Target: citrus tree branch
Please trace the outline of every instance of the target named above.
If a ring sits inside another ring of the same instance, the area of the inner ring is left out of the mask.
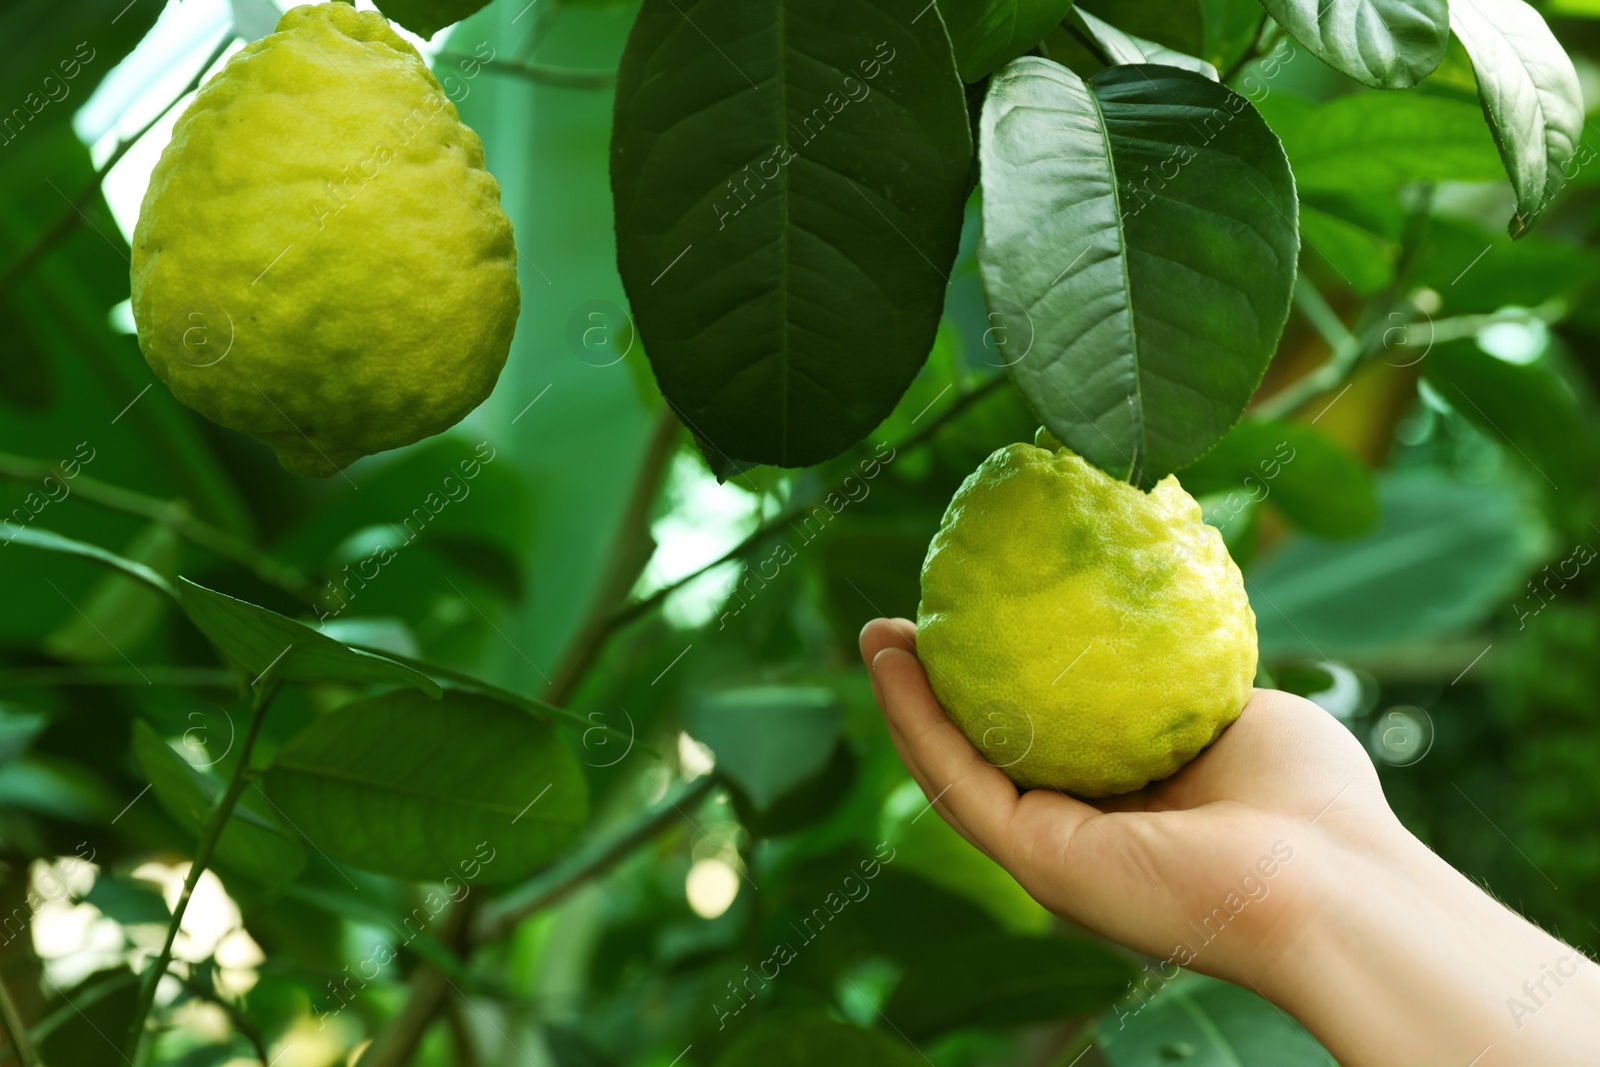
[[[94,200],[106,175],[125,156],[128,151],[158,123],[186,96],[198,88],[207,72],[235,39],[230,32],[216,47],[190,82],[155,116],[135,133],[119,142],[111,154],[96,170],[93,177],[71,202],[71,209],[61,217],[0,274],[0,296],[5,293],[63,239],[73,233],[84,218],[83,212]]]
[[[684,809],[705,797],[719,781],[714,773],[670,789],[665,796],[621,827],[588,843],[517,889],[498,898],[485,907],[478,922],[474,940],[479,943],[494,941],[508,934],[524,919],[558,902],[575,889],[607,871],[636,848],[653,838],[669,823],[684,816]]]
[[[477,918],[456,909],[449,914],[450,932],[467,949],[504,937],[524,919],[564,898],[568,893],[610,869],[626,855],[655,836],[676,817],[682,817],[685,806],[699,802],[718,782],[714,773],[680,785],[616,831],[592,841],[520,887],[485,905]],[[406,1002],[363,1058],[361,1067],[405,1067],[433,1020],[443,1011],[451,989],[448,978],[430,964],[423,964],[414,975]],[[462,905],[476,898],[467,897]]]
[[[156,687],[235,689],[235,676],[231,671],[221,668],[196,667],[84,665],[75,667],[26,667],[0,668],[0,689],[41,688],[63,686],[109,686],[148,685]]]
[[[249,763],[264,720],[266,711],[278,689],[277,681],[267,681],[265,685],[253,689],[251,697],[252,719],[241,749],[237,765],[225,791],[213,808],[202,831],[200,841],[169,923],[161,952],[143,978],[138,1002],[129,1027],[125,1058],[136,1067],[141,1063],[144,1049],[145,1023],[153,1004],[157,988],[170,963],[175,940],[194,889],[209,863],[228,819],[251,778]]]
[[[9,1044],[23,1067],[38,1067],[40,1062],[29,1039],[26,1028],[8,989],[0,981],[0,1023]]]
[[[1253,406],[1248,413],[1251,418],[1266,420],[1288,418],[1313,400],[1341,387],[1383,347],[1384,340],[1393,330],[1406,328],[1410,315],[1403,309],[1409,305],[1406,295],[1434,198],[1431,184],[1420,188],[1407,218],[1393,278],[1384,291],[1365,305],[1353,330],[1345,326],[1318,291],[1303,276],[1297,277],[1294,296],[1296,306],[1330,346],[1331,355],[1323,364]]]
[[[612,627],[610,620],[618,605],[624,602],[651,558],[655,547],[650,529],[651,513],[680,437],[681,425],[670,406],[662,405],[608,558],[609,562],[593,600],[561,660],[556,665],[544,696],[554,705],[566,704],[599,654]]]
[[[1220,82],[1226,86],[1251,62],[1262,54],[1264,41],[1271,17],[1264,11],[1252,37],[1250,45],[1243,54],[1220,75]]]
[[[243,567],[259,579],[304,603],[314,602],[316,587],[303,575],[237,536],[193,516],[184,502],[161,499],[101,481],[81,473],[67,480],[52,466],[42,461],[0,452],[0,477],[23,482],[41,482],[53,476],[85,501],[167,526],[181,537]]]
[[[772,533],[809,513],[820,501],[815,497],[809,497],[804,501],[793,506],[761,525],[737,545],[721,556],[691,573],[656,590],[646,597],[617,609],[610,617],[606,629],[607,634],[651,610],[673,592],[706,573],[746,554]],[[895,448],[895,455],[914,449],[927,442],[949,423],[962,414],[975,403],[993,392],[1009,379],[1005,373],[995,375],[958,397],[940,415],[918,431],[910,435]]]
[[[493,60],[485,60],[461,54],[442,52],[437,58],[442,62],[474,63],[489,71],[521,78],[539,84],[558,87],[581,89],[608,89],[615,85],[616,75],[615,71],[594,71],[531,63],[515,63]]]

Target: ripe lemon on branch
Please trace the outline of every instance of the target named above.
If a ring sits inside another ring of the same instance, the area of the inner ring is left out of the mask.
[[[1092,798],[1130,791],[1177,771],[1220,735],[1239,714],[1250,695],[1257,662],[1255,619],[1239,573],[1217,530],[1203,523],[1199,504],[1169,475],[1148,492],[1110,477],[1040,431],[1042,445],[1012,444],[992,453],[955,493],[924,561],[917,628],[918,652],[935,693],[951,718],[988,760],[1025,787],[1053,787]]]
[[[274,449],[284,468],[302,475],[328,477],[361,456],[415,442],[452,426],[488,396],[505,362],[520,304],[513,236],[480,143],[416,52],[381,16],[340,2],[296,7],[282,17],[275,32],[242,49],[203,87],[181,118],[153,174],[133,238],[132,301],[140,345],[148,362],[180,401],[225,426],[254,435]]]

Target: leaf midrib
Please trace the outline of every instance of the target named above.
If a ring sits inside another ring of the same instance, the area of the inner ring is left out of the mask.
[[[1146,454],[1145,425],[1142,395],[1142,368],[1139,353],[1137,331],[1134,320],[1133,294],[1128,265],[1128,244],[1120,204],[1120,192],[1116,165],[1112,153],[1110,132],[1092,80],[1086,78],[1083,83],[1086,94],[1094,107],[1101,136],[1104,156],[1109,176],[1116,231],[1119,246],[1118,259],[1123,281],[1123,291],[1127,309],[1128,334],[1134,381],[1133,408],[1135,428],[1134,455],[1129,460],[1129,482],[1138,485],[1141,479],[1140,455]]]
[[[470,804],[456,797],[433,795],[399,787],[392,783],[366,779],[325,767],[279,760],[275,762],[272,770],[295,772],[316,778],[388,793],[409,799],[458,808],[470,812],[515,816],[520,809],[509,806],[502,808],[498,803]],[[534,815],[530,810],[526,817],[542,822],[555,823],[563,820],[542,818]]]
[[[788,459],[789,411],[789,381],[791,373],[791,360],[789,348],[789,308],[790,304],[789,259],[790,195],[789,167],[795,160],[787,136],[787,53],[785,0],[774,0],[775,14],[778,107],[777,112],[779,144],[790,161],[779,166],[780,243],[779,247],[780,265],[779,290],[781,310],[779,348],[780,370],[780,454]]]

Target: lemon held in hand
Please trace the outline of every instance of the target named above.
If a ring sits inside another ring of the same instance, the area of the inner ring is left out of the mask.
[[[951,718],[986,757],[1024,787],[1055,787],[1090,798],[1127,792],[1175,772],[1208,745],[1237,717],[1250,696],[1257,660],[1255,621],[1243,584],[1217,530],[1203,523],[1199,506],[1170,475],[1147,493],[1110,477],[1065,448],[1012,444],[990,455],[954,495],[923,565],[917,648],[935,693]]]
[[[203,88],[179,121],[150,181],[133,240],[132,298],[140,345],[150,365],[180,401],[221,424],[257,436],[275,450],[284,467],[301,475],[328,476],[363,455],[412,443],[452,426],[488,396],[506,359],[520,302],[510,224],[499,204],[499,186],[485,168],[482,146],[418,55],[378,14],[330,2],[286,12],[274,33],[242,49]]]

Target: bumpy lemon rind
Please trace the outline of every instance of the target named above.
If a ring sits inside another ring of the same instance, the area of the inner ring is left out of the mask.
[[[499,186],[485,168],[482,146],[415,51],[378,14],[331,3],[298,7],[285,14],[274,33],[243,48],[200,92],[181,118],[152,176],[133,239],[132,297],[140,344],[148,363],[179,400],[220,424],[256,436],[273,447],[285,468],[307,475],[328,476],[360,456],[412,443],[454,425],[489,395],[505,362],[520,303],[511,226],[499,204]]]
[[[986,757],[1025,788],[1050,787],[1092,798],[1127,792],[1174,773],[1220,736],[1249,698],[1256,670],[1255,620],[1240,575],[1217,530],[1203,523],[1199,506],[1170,475],[1148,493],[1106,476],[1069,451],[1016,443],[990,455],[956,492],[924,562],[917,646],[934,691],[950,716]]]

